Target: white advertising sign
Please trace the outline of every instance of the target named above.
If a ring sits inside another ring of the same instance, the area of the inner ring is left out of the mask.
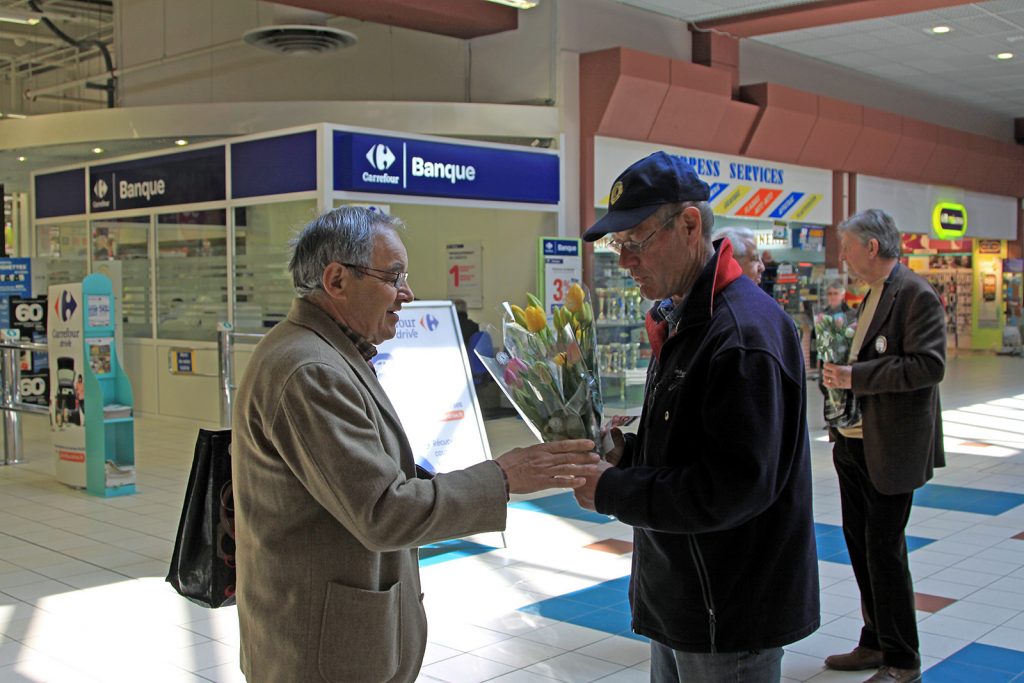
[[[399,415],[414,452],[417,464],[432,472],[447,472],[464,468],[490,458],[490,451],[454,306],[448,301],[418,301],[402,306],[396,337],[380,345],[373,362],[378,378]]]
[[[581,239],[541,237],[539,243],[541,264],[539,270],[542,279],[541,288],[546,313],[550,318],[556,305],[561,306],[565,304],[565,296],[573,283],[582,281]]]
[[[616,177],[636,161],[659,150],[685,157],[710,188],[709,202],[715,214],[754,219],[792,221],[822,224],[832,224],[832,175],[830,171],[750,158],[598,136],[595,140],[595,205],[607,208],[609,191]]]
[[[446,244],[447,262],[447,295],[449,299],[463,299],[469,308],[479,308],[483,307],[482,282],[482,242],[462,242]]]
[[[86,484],[85,440],[84,413],[82,409],[79,377],[84,377],[85,370],[83,338],[82,334],[84,310],[81,283],[49,286],[48,294],[51,310],[47,317],[48,327],[47,331],[49,351],[51,438],[56,457],[56,476],[59,481],[70,486],[84,488]]]

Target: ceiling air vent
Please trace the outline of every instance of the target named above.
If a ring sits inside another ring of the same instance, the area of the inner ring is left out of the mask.
[[[354,45],[357,41],[357,37],[349,32],[325,26],[305,25],[279,25],[260,27],[246,32],[243,36],[244,43],[279,53],[293,55],[324,53]]]

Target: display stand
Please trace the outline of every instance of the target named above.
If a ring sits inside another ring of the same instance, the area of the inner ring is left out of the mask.
[[[91,274],[79,284],[51,286],[49,292],[53,308],[49,324],[51,383],[51,425],[57,460],[57,479],[67,485],[85,489],[90,495],[115,496],[135,493],[134,432],[133,400],[130,382],[120,366],[117,352],[115,299],[110,279],[100,274]]]

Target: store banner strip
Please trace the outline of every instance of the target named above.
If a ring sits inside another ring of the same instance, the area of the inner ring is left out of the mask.
[[[622,170],[646,155],[661,150],[684,157],[710,187],[709,202],[717,215],[826,224],[831,224],[831,171],[715,153],[598,136],[595,140],[595,187],[600,208],[607,207],[607,197],[603,194]]]
[[[241,198],[282,194],[315,190],[317,182],[317,136],[315,130],[231,144],[231,172],[232,198]]]
[[[83,190],[85,183],[85,168],[79,168],[69,170],[37,175],[34,179],[35,201],[35,218],[49,218],[53,217],[84,214],[86,210],[86,199]]]

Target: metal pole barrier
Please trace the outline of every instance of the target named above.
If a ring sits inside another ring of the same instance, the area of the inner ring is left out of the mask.
[[[218,327],[218,354],[220,393],[220,406],[221,426],[225,428],[231,428],[232,418],[233,393],[236,387],[234,380],[234,364],[233,360],[235,340],[241,338],[253,340],[255,344],[266,335],[259,333],[244,333],[234,332],[232,324],[227,322],[219,322]]]
[[[47,407],[22,403],[21,398],[19,353],[23,350],[46,353],[47,345],[39,343],[6,340],[0,343],[0,408],[3,412],[4,465],[18,464],[23,463],[23,443],[19,412],[33,412],[43,414],[50,413]]]
[[[220,390],[220,418],[221,426],[225,428],[231,428],[232,424],[233,357],[232,323],[221,321],[218,325],[218,355]]]
[[[15,396],[19,380],[20,370],[15,349],[4,347],[2,351],[2,371],[3,375],[2,398],[4,410],[3,425],[4,449],[4,465],[17,464],[23,462],[22,455],[22,437],[20,421],[18,413],[13,409]]]

